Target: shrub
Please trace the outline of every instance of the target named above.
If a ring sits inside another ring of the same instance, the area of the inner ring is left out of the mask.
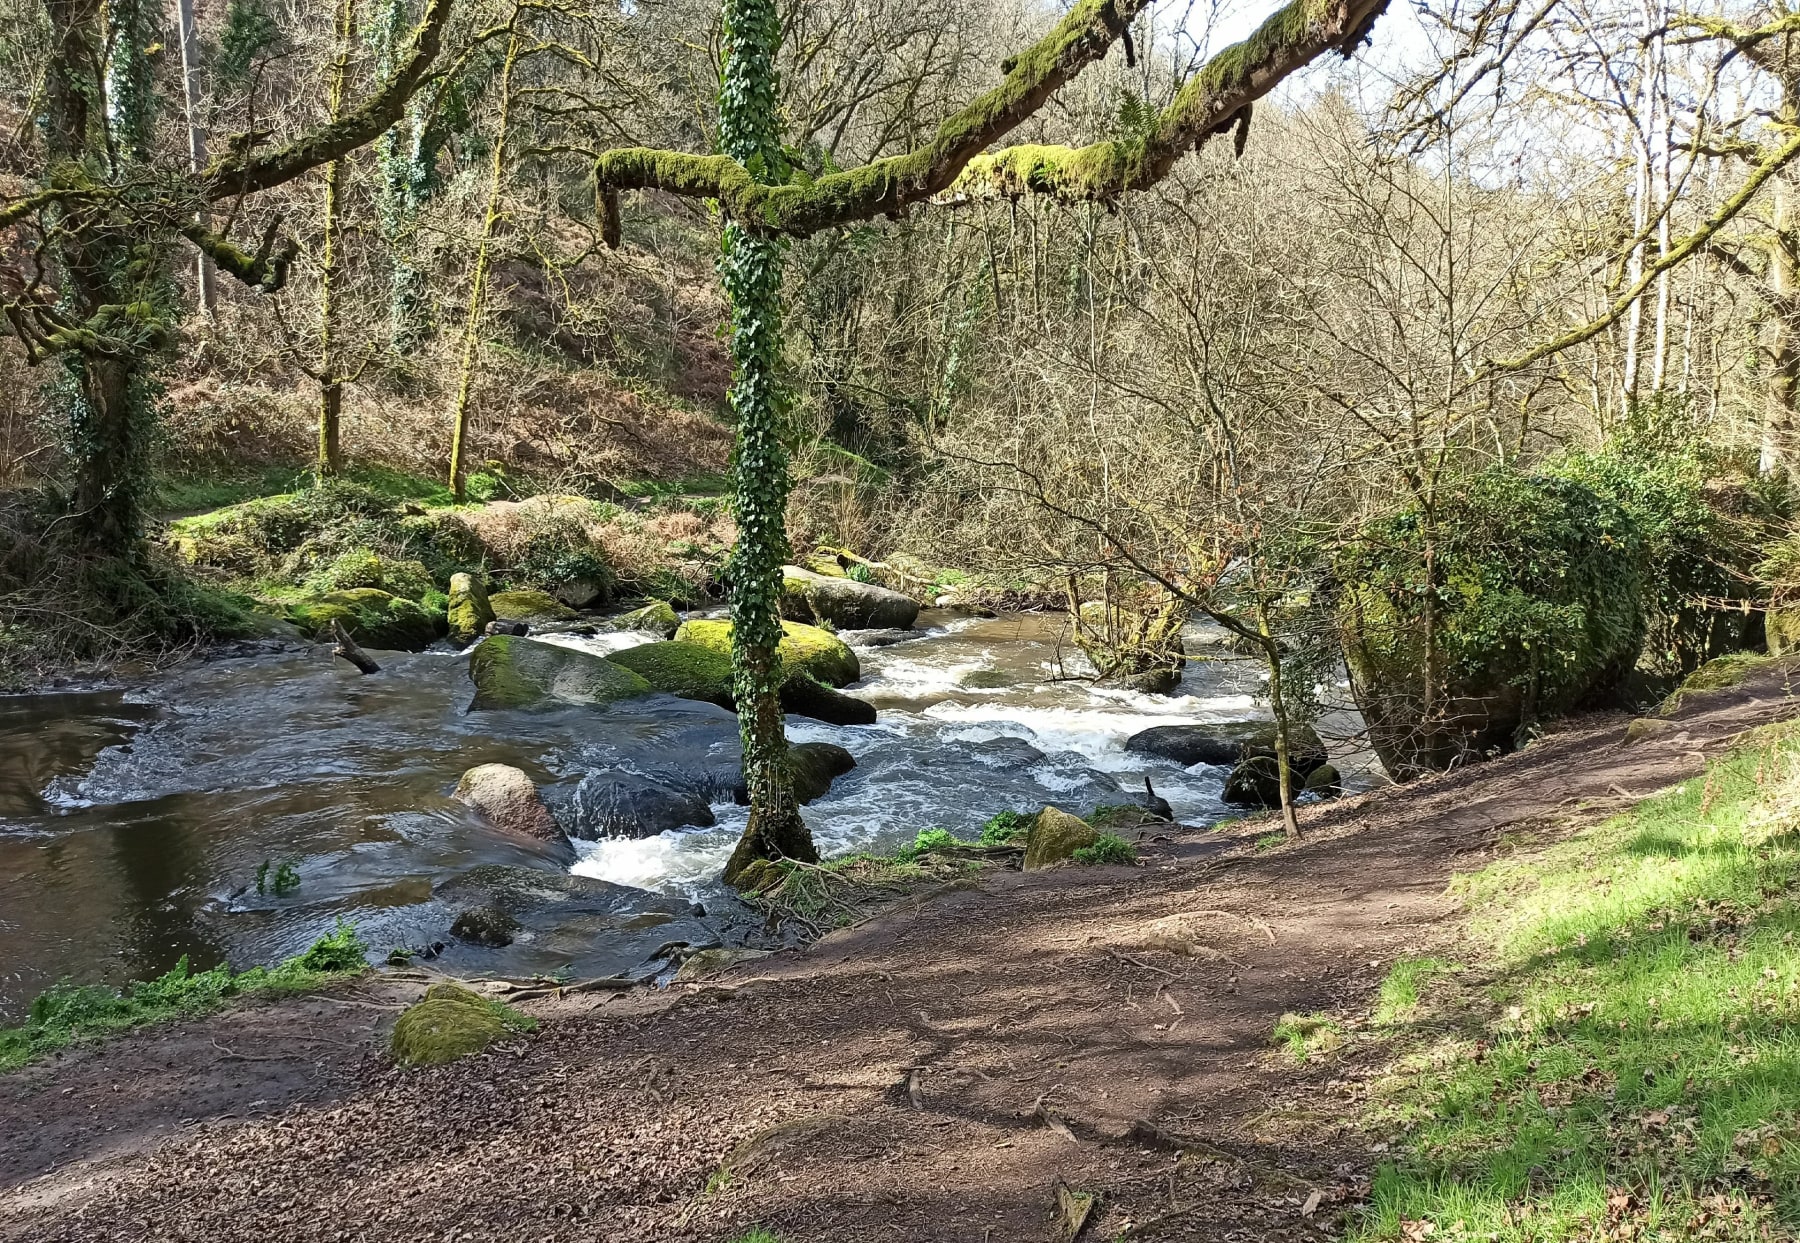
[[[995,815],[982,826],[980,843],[989,846],[1014,844],[1025,839],[1035,818],[1035,813],[1023,813],[1007,809]]]

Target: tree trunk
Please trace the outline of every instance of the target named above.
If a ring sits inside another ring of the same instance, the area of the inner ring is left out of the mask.
[[[320,479],[337,475],[342,469],[340,430],[343,381],[337,349],[336,320],[338,309],[335,289],[339,203],[342,191],[342,160],[333,160],[326,166],[320,277],[320,352],[319,367],[320,399],[317,430],[318,448],[315,470]],[[329,115],[333,123],[339,119],[343,106],[351,42],[356,31],[355,0],[342,0],[337,17],[337,53],[328,96]]]
[[[736,883],[756,860],[787,858],[816,862],[817,852],[794,797],[780,696],[782,673],[780,658],[782,571],[788,552],[784,521],[790,485],[787,454],[782,440],[783,398],[780,385],[783,247],[777,239],[753,234],[735,221],[726,223],[721,276],[732,308],[731,341],[734,375],[730,401],[737,420],[733,481],[739,536],[728,567],[735,690],[751,809],[748,825],[725,871],[726,882]],[[774,0],[725,0],[726,64],[720,99],[720,133],[723,152],[773,181],[786,179],[776,111],[774,58],[780,31]]]
[[[205,167],[207,159],[206,131],[200,120],[200,52],[193,0],[178,0],[177,4],[184,90],[185,117],[188,134],[190,171],[198,173]],[[200,307],[208,317],[212,316],[216,308],[216,273],[209,257],[202,252],[197,259],[197,284]],[[201,211],[201,224],[208,224],[208,213]]]
[[[1771,232],[1766,282],[1768,301],[1773,312],[1770,379],[1763,424],[1759,468],[1761,474],[1794,473],[1796,400],[1800,395],[1800,257],[1796,253],[1800,238],[1793,219],[1793,188],[1786,177],[1777,177],[1773,186]]]
[[[515,7],[512,30],[499,81],[500,99],[498,130],[493,151],[488,195],[482,233],[478,246],[462,340],[459,386],[453,413],[453,435],[448,481],[457,502],[465,499],[465,453],[473,379],[493,239],[502,220],[500,202],[503,189],[511,100],[511,78],[520,53],[519,12]]]
[[[1301,836],[1294,804],[1294,787],[1291,760],[1292,753],[1290,739],[1291,723],[1283,685],[1283,663],[1280,643],[1273,634],[1266,600],[1259,597],[1257,605],[1258,630],[1270,676],[1269,689],[1271,708],[1274,717],[1280,803],[1286,835],[1292,841]]]

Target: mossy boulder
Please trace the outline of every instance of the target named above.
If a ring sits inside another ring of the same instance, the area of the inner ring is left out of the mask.
[[[452,574],[449,584],[447,611],[448,634],[451,640],[459,646],[466,646],[485,633],[487,625],[497,619],[483,583],[479,576],[469,573]]]
[[[1126,744],[1127,751],[1164,757],[1185,766],[1200,764],[1234,767],[1260,755],[1273,758],[1276,752],[1274,722],[1253,721],[1153,727],[1131,735]],[[1295,772],[1303,774],[1327,762],[1327,753],[1315,730],[1299,724],[1290,729],[1291,763]]]
[[[792,621],[828,625],[837,630],[856,629],[911,628],[920,609],[919,603],[907,595],[870,583],[857,582],[846,577],[821,574],[795,566],[786,566],[783,571],[784,577],[781,609],[783,616]]]
[[[486,639],[471,652],[469,671],[476,688],[474,710],[541,708],[559,703],[587,706],[600,706],[649,694],[654,688],[638,674],[605,658],[577,650],[510,635],[494,635]]]
[[[831,633],[810,625],[787,621],[783,625],[784,636],[778,647],[786,678],[809,676],[829,687],[841,688],[861,679],[860,662],[850,647]],[[731,648],[732,625],[729,621],[693,620],[682,624],[675,636],[677,641],[695,643],[729,655]]]
[[[680,619],[671,604],[662,600],[652,600],[641,608],[617,615],[609,620],[613,630],[630,631],[641,631],[660,635],[664,640],[673,638],[680,626]]]
[[[1026,871],[1045,868],[1071,859],[1077,850],[1091,846],[1099,839],[1100,830],[1085,820],[1053,806],[1046,806],[1036,816],[1027,835],[1023,866]]]
[[[683,698],[713,703],[728,709],[734,708],[732,665],[729,653],[688,641],[675,640],[651,643],[613,653],[607,659],[638,674],[654,689]]]
[[[577,612],[546,592],[534,590],[510,590],[491,594],[488,601],[495,620],[518,621],[533,625],[572,620],[578,616]]]
[[[314,594],[372,587],[406,599],[420,601],[437,586],[425,565],[417,560],[388,557],[366,548],[356,548],[337,553],[306,577],[304,587]]]
[[[379,650],[421,651],[437,639],[437,626],[433,616],[418,604],[373,587],[331,592],[290,607],[289,620],[314,639],[329,638],[332,621],[337,621],[362,646]]]
[[[432,986],[423,999],[403,1012],[393,1030],[389,1047],[396,1061],[405,1066],[439,1065],[480,1052],[519,1029],[508,1024],[506,1009],[456,985],[440,983]]]
[[[1341,773],[1334,765],[1328,763],[1317,766],[1307,773],[1302,792],[1314,794],[1322,798],[1334,798],[1343,792]]]

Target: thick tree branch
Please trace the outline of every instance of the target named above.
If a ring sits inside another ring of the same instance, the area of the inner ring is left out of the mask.
[[[207,199],[214,201],[245,195],[285,183],[375,140],[402,118],[407,102],[425,79],[439,51],[444,30],[455,0],[430,0],[422,21],[412,34],[398,65],[379,91],[328,124],[275,151],[256,156],[245,150],[216,160],[201,175]]]
[[[1082,147],[1023,145],[974,158],[950,188],[952,194],[974,197],[1046,194],[1063,201],[1109,200],[1130,191],[1147,189],[1165,177],[1180,157],[1199,148],[1213,135],[1230,129],[1251,105],[1292,73],[1333,50],[1349,56],[1387,6],[1388,0],[1291,0],[1247,39],[1218,52],[1184,86],[1147,136],[1102,142]]]
[[[612,206],[621,190],[654,188],[682,196],[719,199],[727,215],[753,229],[804,235],[838,224],[894,213],[945,190],[977,155],[1035,113],[1053,93],[1087,66],[1102,59],[1149,0],[1081,0],[1045,37],[1003,64],[1004,81],[945,121],[929,144],[902,154],[802,184],[762,185],[741,165],[723,156],[701,156],[636,147],[603,153],[595,163],[596,193],[607,238],[618,235]]]
[[[277,293],[285,284],[290,266],[298,251],[297,243],[289,239],[276,246],[276,234],[280,222],[278,218],[272,221],[257,252],[250,254],[196,220],[183,228],[183,235],[222,269],[243,283],[257,288],[264,293]]]

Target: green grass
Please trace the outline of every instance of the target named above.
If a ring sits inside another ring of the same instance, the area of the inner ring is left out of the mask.
[[[1344,1035],[1342,1027],[1330,1017],[1320,1014],[1301,1015],[1289,1013],[1282,1016],[1275,1026],[1272,1035],[1275,1042],[1283,1046],[1296,1061],[1305,1062],[1313,1055],[1328,1052],[1342,1046]]]
[[[77,1041],[95,1039],[147,1024],[211,1013],[236,997],[304,991],[366,970],[366,948],[351,925],[341,922],[335,931],[314,943],[308,950],[271,968],[255,967],[237,974],[227,964],[199,973],[192,972],[185,957],[166,975],[119,989],[59,982],[32,1002],[25,1024],[0,1030],[0,1073],[8,1072]]]
[[[1103,833],[1089,846],[1077,848],[1071,855],[1075,862],[1086,865],[1126,865],[1137,861],[1137,851],[1134,845],[1115,834]]]
[[[1413,1008],[1395,1071],[1375,1118],[1401,1131],[1400,1159],[1379,1173],[1358,1239],[1399,1239],[1409,1223],[1432,1222],[1430,1237],[1520,1241],[1789,1237],[1800,1224],[1800,870],[1800,727],[1790,724],[1758,731],[1703,775],[1538,855],[1500,863],[1458,882],[1487,950],[1478,970],[1493,979],[1485,992],[1459,987],[1417,963],[1389,978],[1381,1007],[1396,1024]],[[1461,1008],[1437,1004],[1439,993],[1460,994]]]
[[[748,1233],[738,1237],[733,1243],[782,1243],[779,1237],[770,1231],[759,1227],[752,1230]]]
[[[1381,1025],[1393,1025],[1411,1017],[1421,1003],[1423,991],[1431,978],[1451,970],[1450,965],[1437,958],[1404,958],[1393,966],[1380,988],[1373,1021]]]
[[[1260,836],[1256,840],[1253,847],[1255,851],[1260,852],[1282,846],[1288,841],[1287,835],[1283,832],[1275,832]]]
[[[664,501],[680,497],[718,497],[727,495],[730,490],[729,477],[722,474],[697,474],[668,480],[634,480],[616,481],[612,484],[621,495],[639,500]]]
[[[296,493],[308,486],[312,475],[308,468],[292,466],[270,467],[254,473],[223,478],[208,475],[171,477],[157,481],[154,507],[163,513],[188,514],[222,508],[248,500]],[[411,501],[433,507],[451,506],[454,497],[444,483],[378,465],[348,469],[342,476],[396,502]]]

